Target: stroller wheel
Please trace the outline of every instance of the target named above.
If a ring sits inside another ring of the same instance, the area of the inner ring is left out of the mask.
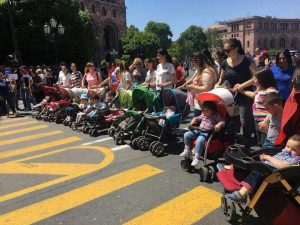
[[[235,206],[233,202],[229,200],[224,196],[222,196],[221,201],[221,209],[225,217],[225,220],[228,222],[232,222],[236,220],[237,218],[237,216]]]
[[[208,166],[208,168],[210,176],[210,180],[215,180],[216,178],[216,171],[214,167],[215,166]]]
[[[95,137],[99,136],[99,134],[98,130],[94,129],[91,135],[91,136]]]
[[[113,137],[115,133],[115,128],[110,128],[108,131],[108,135],[111,137]]]
[[[124,136],[123,132],[120,132],[116,134],[115,137],[115,144],[118,145],[123,145],[124,143]]]
[[[182,160],[181,161],[181,167],[184,171],[189,172],[191,172],[192,166],[191,167],[192,159],[190,158],[186,158]]]
[[[142,138],[139,142],[139,146],[142,151],[144,151],[148,150],[151,142],[152,141],[148,138]]]
[[[208,168],[204,166],[199,169],[200,181],[203,182],[207,182],[210,178],[210,173]]]
[[[159,157],[165,154],[166,150],[164,145],[160,142],[156,142],[158,143],[153,146],[154,155],[158,157]]]
[[[89,134],[88,133],[90,129],[89,127],[84,127],[83,129],[83,133],[85,134]]]
[[[130,145],[133,150],[137,150],[138,149],[138,145],[137,142],[139,138],[135,138],[134,140],[130,142]]]
[[[95,129],[91,129],[87,132],[91,137],[92,135],[92,134],[94,130]]]
[[[149,150],[154,156],[154,145],[158,142],[152,141],[149,146]]]

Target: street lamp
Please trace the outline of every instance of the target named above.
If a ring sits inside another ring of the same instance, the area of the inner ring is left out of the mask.
[[[118,55],[118,50],[117,52],[114,48],[111,52],[110,50],[110,55],[113,56],[114,59],[115,57],[116,56]]]
[[[43,28],[45,34],[48,39],[53,43],[54,43],[55,49],[56,64],[58,64],[58,54],[57,45],[60,39],[64,34],[65,30],[65,27],[61,24],[60,23],[57,27],[57,21],[52,17],[49,22],[49,24],[47,23],[46,22]]]

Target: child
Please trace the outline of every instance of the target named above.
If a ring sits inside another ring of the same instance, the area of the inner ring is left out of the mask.
[[[106,98],[105,102],[109,108],[114,108],[112,109],[118,108],[120,107],[120,103],[118,98],[116,98],[116,91],[110,91],[106,93]]]
[[[195,118],[191,121],[191,125],[195,125],[196,123],[201,121],[199,128],[202,130],[201,132],[193,130],[194,131],[189,131],[184,134],[184,141],[185,147],[184,151],[179,155],[185,157],[190,156],[191,152],[191,141],[196,139],[195,151],[195,155],[192,162],[191,166],[196,166],[199,162],[200,157],[204,149],[204,144],[205,140],[213,130],[217,131],[217,132],[221,130],[222,127],[224,127],[225,123],[224,119],[222,118],[217,109],[217,105],[215,102],[209,101],[204,101],[201,107],[202,108],[202,112],[200,116]]]
[[[268,113],[264,105],[263,104],[267,94],[273,92],[277,93],[277,85],[275,79],[271,70],[269,69],[265,69],[260,71],[259,71],[255,74],[254,78],[254,82],[256,86],[256,90],[255,92],[242,90],[239,92],[250,98],[254,98],[254,102],[252,107],[253,111],[254,118],[256,122],[256,125],[265,119]],[[257,133],[258,141],[261,145],[265,142],[266,134],[256,126],[257,128]]]
[[[282,99],[280,95],[280,94],[273,92],[266,95],[265,99],[263,104],[269,114],[267,116],[264,120],[258,123],[258,128],[263,131],[267,131],[267,135],[265,141],[261,144],[264,149],[268,148],[272,148],[275,146],[275,142],[278,136],[280,130],[282,114],[283,110],[282,103]]]
[[[165,121],[170,119],[172,116],[173,115],[175,114],[176,108],[173,106],[167,106],[169,107],[165,107],[165,111],[164,114],[159,115],[162,117],[165,117],[161,119],[159,119],[159,125],[161,126],[165,126]]]
[[[300,135],[296,134],[289,138],[285,147],[282,151],[274,156],[266,155],[264,154],[260,155],[260,160],[264,163],[276,168],[285,168],[290,166],[299,165],[300,161]],[[226,197],[232,201],[240,203],[246,203],[247,199],[247,194],[253,190],[257,183],[260,179],[261,174],[256,171],[251,171],[245,179],[245,180],[241,182],[241,188],[239,191],[235,191],[231,193],[226,193]]]

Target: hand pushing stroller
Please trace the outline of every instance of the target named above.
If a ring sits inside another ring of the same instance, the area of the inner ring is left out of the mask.
[[[222,197],[222,202],[221,209],[225,217],[226,221],[232,222],[238,219],[237,208],[242,212],[242,222],[249,218],[250,213],[254,209],[264,224],[283,225],[295,225],[299,224],[300,218],[300,166],[293,166],[282,169],[277,169],[260,162],[258,156],[254,156],[250,157],[244,153],[245,149],[238,145],[233,145],[228,148],[224,154],[224,157],[228,162],[233,164],[235,170],[222,170],[216,174],[224,187],[224,194]],[[249,172],[254,170],[262,174],[262,181],[261,185],[254,189],[253,193],[250,196],[250,201],[245,208],[240,204],[234,202],[225,197],[225,193],[229,191],[240,190],[240,183],[246,176]]]
[[[200,93],[197,97],[198,101],[213,101],[217,103],[217,109],[220,114],[225,120],[225,127],[219,132],[211,131],[204,145],[205,149],[203,152],[203,157],[204,165],[201,166],[199,170],[200,178],[201,181],[206,181],[215,179],[215,164],[208,164],[207,161],[209,159],[216,161],[221,157],[226,149],[229,145],[233,144],[235,137],[235,127],[232,127],[232,123],[231,118],[227,110],[227,107],[231,106],[234,101],[232,93],[226,89],[222,88],[217,88],[207,92]],[[193,160],[191,156],[184,158],[181,162],[182,169],[188,172],[192,171],[194,168],[191,164]],[[200,131],[198,127],[193,126],[189,126],[189,129],[192,130]],[[196,140],[190,146],[195,147]]]

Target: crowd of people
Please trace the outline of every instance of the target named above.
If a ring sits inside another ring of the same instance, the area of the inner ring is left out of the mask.
[[[58,86],[66,91],[74,101],[84,100],[86,105],[90,97],[93,105],[99,102],[103,101],[108,90],[112,97],[121,90],[130,90],[140,86],[146,87],[151,91],[159,92],[165,88],[178,88],[187,92],[187,102],[194,110],[194,117],[192,124],[200,123],[201,132],[197,131],[189,131],[184,136],[185,149],[180,156],[186,156],[191,154],[190,140],[197,140],[194,158],[192,165],[197,165],[204,147],[204,141],[211,129],[218,131],[224,126],[224,121],[217,112],[216,105],[209,102],[200,103],[197,99],[197,94],[220,87],[227,88],[233,93],[235,104],[239,113],[242,132],[249,146],[255,143],[269,149],[274,146],[280,131],[281,122],[285,104],[291,93],[300,90],[300,58],[292,58],[288,49],[277,52],[274,63],[270,60],[268,52],[262,49],[256,49],[256,56],[246,55],[239,40],[233,38],[225,41],[223,49],[212,54],[206,49],[194,52],[190,59],[190,68],[194,69],[194,74],[188,77],[187,62],[181,65],[177,59],[170,56],[166,50],[158,49],[156,59],[148,58],[143,61],[139,58],[135,58],[131,65],[122,60],[116,63],[108,64],[104,69],[100,70],[91,62],[87,63],[83,73],[78,70],[75,63],[71,63],[69,67],[66,63],[61,63],[59,73],[55,74],[49,67],[45,66],[10,68],[5,66],[0,70],[0,114],[10,116],[9,111],[10,109],[15,117],[18,111],[22,110],[29,111],[35,105],[44,99],[44,86]],[[299,164],[300,146],[298,137],[292,139],[296,143],[296,160]],[[242,198],[243,194],[235,193],[231,198]],[[23,110],[19,105],[19,98],[23,101]],[[267,156],[261,159],[272,162]],[[290,136],[300,132],[295,130]]]

